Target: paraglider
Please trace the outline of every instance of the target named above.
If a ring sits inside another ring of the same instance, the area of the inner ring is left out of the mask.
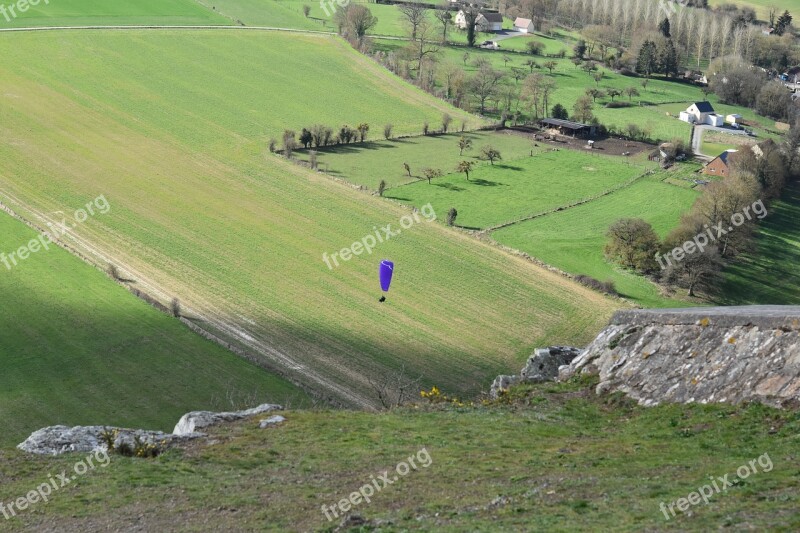
[[[379,275],[381,288],[384,293],[388,293],[391,284],[393,273],[394,263],[388,260],[382,260],[379,269]],[[384,294],[379,301],[382,302],[386,301],[386,297]]]

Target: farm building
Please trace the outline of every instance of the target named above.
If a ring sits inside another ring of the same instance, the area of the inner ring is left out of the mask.
[[[733,125],[736,124],[741,124],[742,119],[743,119],[742,115],[738,114],[730,114],[726,116],[726,122]]]
[[[514,30],[524,33],[534,33],[534,25],[531,19],[528,19],[519,17],[514,20]]]
[[[714,126],[722,126],[724,123],[724,118],[720,115],[716,114],[709,101],[692,103],[685,111],[680,112],[679,118],[683,121],[694,124],[706,124]]]
[[[543,129],[551,128],[556,129],[563,135],[569,135],[573,137],[582,136],[593,136],[596,130],[596,126],[566,120],[551,118],[546,118],[539,121],[539,125]]]
[[[724,152],[715,158],[704,167],[703,172],[704,174],[723,177],[728,175],[733,154],[734,154],[738,151],[734,149],[729,149]]]
[[[476,29],[483,32],[497,32],[502,31],[503,17],[500,13],[494,12],[481,12],[478,16],[475,23]],[[460,29],[466,29],[467,25],[466,21],[466,17],[463,10],[460,10],[455,18],[455,25]]]

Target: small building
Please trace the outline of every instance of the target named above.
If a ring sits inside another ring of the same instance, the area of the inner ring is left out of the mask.
[[[730,171],[730,165],[732,157],[738,150],[730,149],[724,152],[715,158],[704,167],[703,173],[708,175],[724,177],[728,175]]]
[[[724,116],[714,113],[710,113],[712,114],[707,115],[706,119],[705,124],[717,127],[722,127],[724,124]]]
[[[494,12],[481,12],[476,19],[475,26],[478,31],[485,32],[498,32],[502,31],[503,17],[500,13]],[[455,18],[455,26],[460,29],[464,30],[467,28],[466,17],[463,10],[460,10]]]
[[[596,132],[596,127],[592,125],[575,122],[567,120],[551,118],[540,119],[539,124],[542,129],[549,128],[557,129],[562,135],[569,135],[573,137],[577,137],[594,136]]]
[[[524,33],[532,33],[535,31],[533,21],[525,18],[517,17],[514,22],[514,30]]]
[[[714,114],[715,112],[712,105],[707,101],[702,102],[696,102],[691,105],[684,111],[680,113],[680,119],[686,122],[697,124],[703,124],[707,123],[708,116]]]
[[[726,117],[726,122],[732,125],[740,125],[742,121],[743,117],[739,114],[728,114]]]

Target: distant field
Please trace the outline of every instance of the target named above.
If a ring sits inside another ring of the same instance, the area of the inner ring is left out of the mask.
[[[800,262],[800,183],[796,182],[788,187],[782,199],[773,203],[768,210],[768,215],[760,224],[757,234],[755,249],[740,256],[739,260],[725,270],[725,281],[720,290],[719,303],[726,305],[762,304],[795,305],[800,304],[800,271],[797,267]]]
[[[619,218],[640,217],[651,223],[661,238],[677,225],[681,214],[690,208],[698,193],[694,190],[665,183],[660,180],[664,175],[658,174],[654,177],[645,178],[627,188],[584,205],[518,224],[493,232],[493,238],[504,244],[519,249],[573,274],[585,274],[600,280],[612,279],[621,294],[646,307],[656,307],[686,305],[660,296],[657,287],[643,277],[623,271],[605,260],[603,253],[608,227]]]
[[[626,163],[624,159],[599,156],[568,150],[545,152],[531,157],[481,166],[472,171],[469,182],[462,173],[451,173],[432,182],[421,181],[391,190],[385,195],[419,207],[431,202],[437,212],[444,214],[453,206],[459,212],[457,224],[464,227],[480,229],[536,214],[587,198],[622,184],[645,171],[645,166]]]
[[[50,0],[49,4],[41,0],[36,6],[30,5],[26,12],[18,12],[18,16],[9,21],[4,17],[0,17],[0,29],[24,27],[57,26],[120,25],[162,24],[167,25],[228,25],[230,21],[192,0]],[[7,5],[16,4],[8,1]]]
[[[775,7],[778,11],[779,16],[784,10],[788,10],[794,16],[800,12],[800,0],[782,0],[778,1],[770,0],[709,0],[709,5],[714,6],[726,3],[732,3],[741,6],[746,6],[755,9],[759,19],[763,21],[768,21],[768,16],[770,7]]]
[[[15,446],[32,432],[48,425],[116,425],[169,431],[185,412],[204,409],[230,409],[227,394],[240,402],[305,403],[306,396],[293,386],[189,331],[185,326],[134,297],[103,274],[61,249],[53,246],[37,253],[10,270],[0,263],[0,292],[4,301],[0,308],[0,406],[0,446]],[[0,252],[10,253],[35,238],[37,233],[0,211]]]
[[[619,304],[436,223],[419,223],[383,244],[373,255],[359,255],[331,271],[322,260],[322,254],[336,252],[389,223],[395,229],[408,211],[266,153],[269,137],[313,124],[371,123],[374,137],[391,121],[397,133],[419,132],[423,121],[438,122],[445,110],[456,119],[477,120],[402,82],[334,38],[265,33],[136,31],[0,35],[0,50],[8,58],[0,66],[4,97],[0,102],[0,157],[4,161],[0,185],[22,199],[21,211],[31,217],[79,205],[87,195],[105,193],[115,213],[87,227],[86,241],[102,251],[96,260],[114,262],[140,286],[166,298],[180,297],[188,315],[273,359],[282,359],[295,375],[353,406],[376,402],[365,377],[401,370],[464,395],[484,391],[495,374],[515,370],[534,347],[554,343],[581,344],[592,338]],[[398,265],[388,303],[380,306],[376,267],[382,258],[391,258]]]
[[[473,143],[473,148],[460,155],[458,145],[461,133],[431,136],[421,136],[390,140],[376,140],[368,143],[329,147],[319,150],[318,159],[322,168],[332,175],[346,179],[350,182],[376,189],[380,181],[385,180],[389,188],[424,179],[422,170],[427,167],[440,169],[447,173],[452,172],[459,161],[468,160],[484,164],[478,160],[482,146],[491,145],[500,151],[505,161],[529,156],[534,149],[533,143],[524,136],[501,132],[477,131],[463,135]],[[412,177],[408,177],[403,165],[406,161],[412,169]],[[466,127],[475,127],[478,119],[470,119]],[[450,131],[460,129],[460,123],[453,123]],[[371,137],[382,137],[381,131],[375,131]],[[441,128],[441,124],[431,123],[431,128]],[[299,157],[307,159],[307,154],[301,152]]]

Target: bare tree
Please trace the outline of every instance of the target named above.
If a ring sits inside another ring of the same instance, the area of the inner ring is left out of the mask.
[[[442,28],[442,37],[441,41],[443,44],[447,42],[447,38],[448,30],[453,21],[452,13],[451,12],[446,4],[437,7],[434,13],[434,17],[440,24]]]
[[[472,94],[480,101],[480,113],[484,113],[486,101],[495,95],[498,85],[505,75],[500,71],[496,70],[489,65],[481,65],[479,70],[470,81],[470,87]]]
[[[370,376],[368,379],[369,384],[384,409],[390,409],[398,407],[408,402],[418,395],[422,379],[421,375],[415,379],[411,379],[406,376],[405,365],[395,372],[388,372],[375,378]]]
[[[412,41],[417,40],[419,26],[425,22],[427,18],[427,5],[416,0],[412,0],[406,3],[396,5],[397,6],[405,23],[408,27]]]

